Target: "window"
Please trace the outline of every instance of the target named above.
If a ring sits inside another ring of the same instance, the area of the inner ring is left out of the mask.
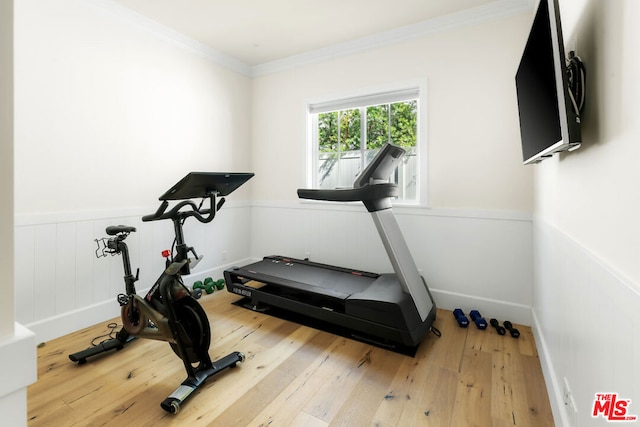
[[[410,202],[418,202],[418,152],[419,134],[418,130],[419,88],[409,89],[362,96],[334,101],[313,104],[309,106],[313,154],[312,171],[312,186],[319,188],[330,188],[351,187],[355,179],[385,143],[389,142],[402,147],[406,150],[405,157],[390,180],[399,185],[399,200]]]

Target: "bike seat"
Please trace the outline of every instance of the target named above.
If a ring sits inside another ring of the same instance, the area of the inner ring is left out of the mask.
[[[108,226],[106,229],[106,233],[111,236],[116,235],[120,233],[126,233],[135,232],[137,228],[130,226],[121,225],[118,225],[114,226]]]

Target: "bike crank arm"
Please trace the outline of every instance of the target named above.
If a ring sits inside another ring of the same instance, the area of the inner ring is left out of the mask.
[[[245,361],[245,354],[236,351],[212,363],[211,366],[202,368],[196,371],[194,376],[190,376],[182,382],[180,386],[161,403],[161,407],[166,411],[173,414],[177,414],[181,406],[190,396],[197,389],[210,377],[228,368],[235,367],[237,363]]]

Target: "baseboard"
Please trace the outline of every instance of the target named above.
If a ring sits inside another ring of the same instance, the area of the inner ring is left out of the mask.
[[[24,325],[35,334],[37,343],[45,342],[93,325],[110,320],[120,315],[120,308],[116,301],[116,294],[111,299],[89,306],[44,319]],[[191,288],[194,281],[201,280],[207,277],[211,277],[215,280],[223,277],[224,270],[235,265],[244,265],[254,261],[254,258],[246,258],[229,264],[202,271],[183,277],[184,284]],[[147,289],[138,289],[138,294],[143,295],[149,290]]]
[[[562,388],[558,383],[549,350],[542,332],[535,310],[531,309],[532,323],[532,330],[542,370],[551,407],[555,425],[567,426],[571,425],[567,413],[565,409]]]
[[[455,308],[460,308],[466,313],[472,310],[478,310],[486,319],[495,318],[501,321],[508,320],[513,323],[527,326],[531,326],[531,307],[526,305],[497,300],[471,295],[435,289],[429,289],[438,308],[452,310]]]
[[[117,303],[115,294],[112,299],[105,301],[80,309],[71,311],[34,322],[26,325],[36,335],[37,343],[42,343],[76,331],[95,324],[112,319],[119,315],[120,308]]]

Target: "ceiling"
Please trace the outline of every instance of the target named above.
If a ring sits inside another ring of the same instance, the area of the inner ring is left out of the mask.
[[[234,58],[249,66],[255,66],[339,44],[458,14],[472,9],[483,10],[489,7],[500,7],[515,0],[287,0],[112,0],[120,5],[226,55]]]

